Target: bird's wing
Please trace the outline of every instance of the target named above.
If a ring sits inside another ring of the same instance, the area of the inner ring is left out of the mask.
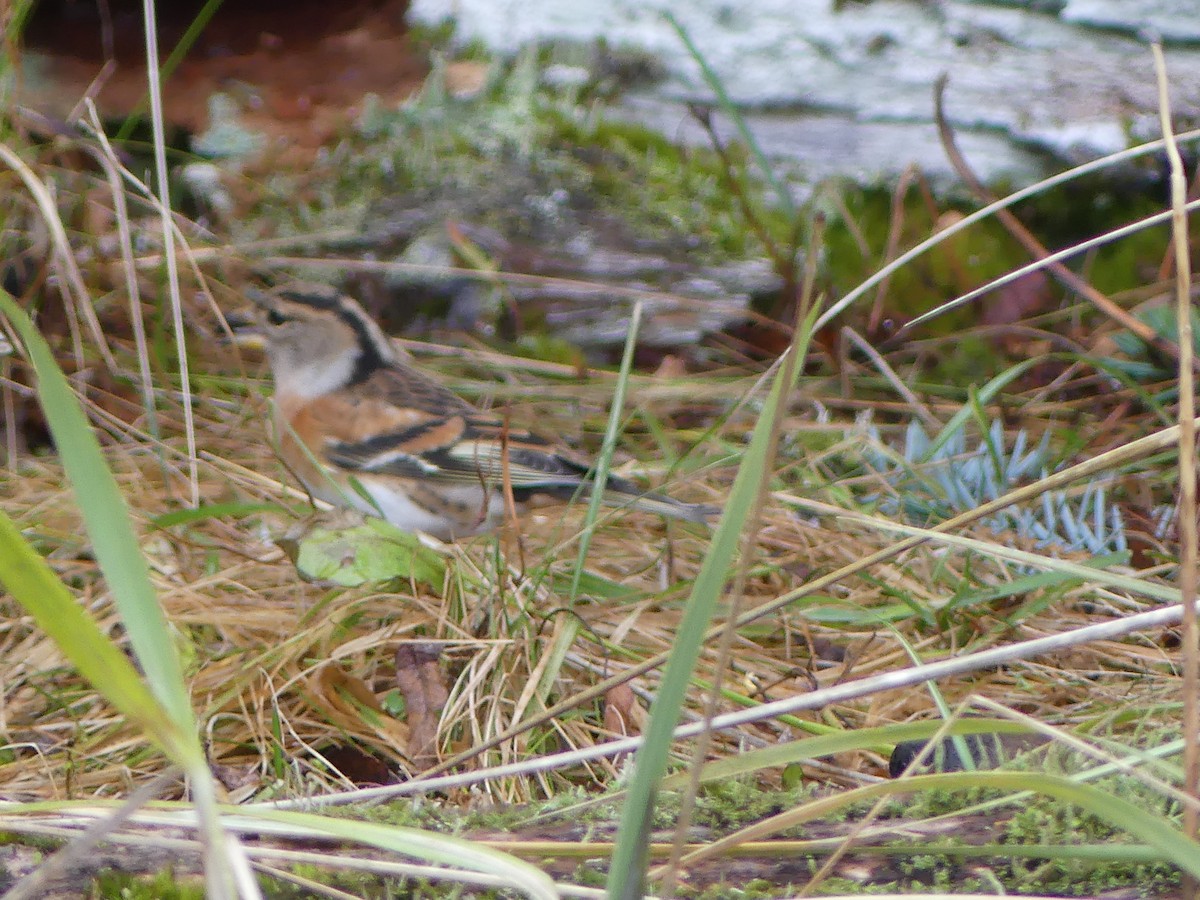
[[[365,380],[355,386],[357,394],[364,398],[436,417],[457,415],[468,416],[478,411],[448,388],[418,371],[405,365],[394,364],[375,369]]]
[[[329,462],[349,471],[451,482],[500,484],[506,477],[515,490],[574,490],[586,479],[587,467],[557,450],[550,441],[520,429],[511,429],[497,417],[481,412],[440,384],[407,367],[393,366],[378,370],[356,387],[356,397],[363,413],[370,407],[404,412],[402,427],[394,424],[400,416],[376,416],[382,427],[371,434],[342,435],[326,441],[323,451]]]

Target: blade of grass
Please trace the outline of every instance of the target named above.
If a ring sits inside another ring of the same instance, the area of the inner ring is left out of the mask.
[[[75,308],[84,316],[98,351],[110,372],[117,372],[118,368],[105,339],[93,306],[89,301],[83,277],[51,192],[35,173],[11,147],[0,143],[0,160],[17,174],[34,200],[52,239],[53,259],[61,274],[63,296],[70,322],[74,322]],[[82,367],[81,348],[76,346],[76,353]]]
[[[52,639],[67,658],[120,712],[143,729],[149,738],[173,758],[183,755],[178,733],[164,707],[148,688],[125,654],[104,635],[94,621],[79,605],[42,557],[30,546],[12,520],[0,509],[0,583],[34,618],[40,628]]]
[[[221,6],[224,0],[208,0],[192,20],[187,29],[162,65],[159,80],[164,83],[169,80],[174,71]],[[143,115],[150,98],[149,91],[140,100],[123,122],[114,139],[118,141],[127,140],[137,125]]]
[[[14,94],[19,84],[20,72],[21,40],[24,28],[30,14],[36,5],[35,0],[17,0],[5,4],[4,11],[7,20],[0,36],[0,110],[4,110],[6,114],[0,117],[0,139],[6,138],[12,126],[12,117],[6,112],[13,109]]]
[[[1175,254],[1177,339],[1179,348],[1179,459],[1180,493],[1178,522],[1180,546],[1179,585],[1183,610],[1182,627],[1184,733],[1187,737],[1184,767],[1184,791],[1194,798],[1200,798],[1200,676],[1200,630],[1195,605],[1200,565],[1198,550],[1196,428],[1192,413],[1195,409],[1194,362],[1190,257],[1187,215],[1187,185],[1182,161],[1172,129],[1165,62],[1161,43],[1156,40],[1151,44],[1158,84],[1160,119],[1169,164],[1173,246]],[[1184,812],[1184,832],[1195,840],[1200,833],[1200,815],[1189,805]],[[1187,893],[1200,893],[1200,883],[1185,884]]]
[[[846,702],[888,691],[911,687],[933,679],[947,678],[1004,666],[1020,660],[1052,656],[1068,648],[1177,625],[1181,615],[1176,591],[1169,605],[1118,619],[1111,619],[1060,634],[1036,638],[959,657],[952,656],[915,669],[911,668],[853,680],[718,716],[712,721],[712,729],[719,730]],[[332,805],[371,801],[459,788],[511,776],[523,776],[571,767],[593,760],[638,751],[645,739],[641,735],[584,748],[448,776],[424,777],[401,784],[293,800],[273,801],[266,805],[282,808],[298,803]],[[681,726],[674,732],[677,739],[694,736],[706,727],[702,721]]]
[[[641,748],[636,756],[634,774],[618,831],[617,845],[606,888],[610,899],[635,900],[645,895],[645,878],[649,858],[646,853],[658,785],[665,770],[674,735],[694,667],[739,548],[742,530],[760,495],[763,478],[769,466],[777,415],[794,387],[795,378],[801,367],[795,362],[805,352],[805,337],[812,333],[806,328],[799,330],[797,340],[781,362],[743,458],[715,534],[698,573],[655,698]]]
[[[578,539],[579,545],[567,601],[568,608],[574,605],[578,598],[581,582],[585,573],[587,556],[604,501],[604,495],[613,456],[622,428],[625,403],[643,311],[642,301],[634,301],[626,341],[614,390],[605,433],[592,475],[593,488]],[[531,699],[536,696],[544,703],[557,681],[566,655],[578,635],[581,621],[574,616],[564,616],[556,631],[554,639],[546,651],[547,658],[538,678],[527,685],[516,704],[518,714],[523,713]]]
[[[701,785],[740,778],[770,769],[777,770],[791,764],[857,750],[872,750],[886,754],[896,743],[927,739],[943,728],[948,735],[1003,734],[1030,734],[1033,730],[1021,723],[999,718],[960,718],[948,724],[937,720],[905,723],[848,730],[790,741],[707,762],[698,769],[698,778]],[[627,794],[623,789],[591,798],[565,808],[547,811],[531,820],[530,824],[576,816],[592,807],[620,803]],[[662,791],[675,791],[685,788],[693,777],[692,771],[680,771],[664,777],[660,786]]]
[[[579,539],[579,549],[569,597],[569,604],[573,605],[578,597],[578,592],[596,522],[604,502],[604,494],[612,459],[621,431],[621,425],[624,415],[625,399],[629,383],[643,311],[643,303],[639,300],[634,303],[630,318],[629,327],[612,399],[609,416],[602,444],[598,454],[593,477],[594,486]]]
[[[66,875],[109,837],[120,829],[146,803],[171,785],[178,775],[177,769],[168,769],[153,780],[140,786],[111,814],[90,824],[84,831],[57,851],[5,892],[3,900],[35,900],[53,893],[51,887],[54,880]]]
[[[171,308],[188,454],[191,506],[199,504],[199,485],[194,416],[179,281],[178,265],[175,252],[175,233],[171,217],[169,186],[167,175],[165,130],[159,72],[155,0],[143,0],[144,27],[153,137],[157,194],[162,231],[163,253],[166,266],[167,288]]]
[[[1159,151],[1165,146],[1163,140],[1156,140],[1089,162],[1047,178],[978,209],[905,252],[832,304],[816,323],[818,329],[833,321],[842,311],[864,294],[890,277],[900,268],[966,228],[1026,199],[1044,194],[1048,189],[1127,160]],[[987,286],[988,290],[1078,252],[1096,242],[1107,242],[1105,235],[1009,273]],[[1166,221],[1169,212],[1153,216],[1111,233],[1113,239],[1120,235]],[[930,314],[926,314],[900,328],[893,336],[893,340],[907,333]],[[1200,130],[1194,130],[1176,136],[1177,141],[1194,141],[1200,139]],[[961,298],[954,303],[968,302]]]
[[[405,827],[383,825],[297,812],[259,809],[249,817],[237,808],[230,808],[230,825],[256,834],[273,823],[285,826],[300,839],[313,833],[327,835],[417,857],[425,860],[502,877],[531,897],[555,900],[560,896],[550,877],[531,864],[504,853],[464,839]]]
[[[1060,635],[1032,639],[959,658],[944,659],[918,670],[907,670],[846,682],[792,698],[720,716],[713,721],[713,728],[729,728],[750,722],[823,706],[889,690],[1059,652],[1071,646],[1172,626],[1180,620],[1179,593],[1176,589],[1133,578],[1122,584],[1119,575],[1083,568],[1078,574],[1085,580],[1101,580],[1176,605],[1103,622]],[[930,528],[904,531],[911,536],[833,571],[813,578],[804,584],[741,614],[737,619],[739,628],[820,592],[841,581],[933,539],[956,541],[945,536],[1012,504],[1108,470],[1177,447],[1179,430],[1176,424],[1055,473]],[[510,775],[555,769],[640,748],[643,738],[634,737],[583,750],[557,754],[525,763],[455,776],[434,777],[444,770],[474,756],[477,751],[453,758],[404,785],[370,788],[320,798],[322,803],[337,804],[446,789]],[[664,663],[670,654],[662,652],[579,693],[546,713],[555,716]],[[1063,563],[1029,555],[1030,564],[1060,569]],[[702,723],[682,726],[675,735],[683,738],[702,731]],[[801,506],[811,505],[811,501],[777,492],[779,500]],[[824,510],[840,515],[852,515],[840,507],[823,505]],[[489,747],[514,735],[505,733],[484,743]],[[721,626],[709,631],[706,638],[718,638]],[[886,528],[899,529],[895,523],[887,522]]]
[[[741,546],[732,583],[728,591],[729,608],[723,630],[718,641],[716,673],[704,707],[703,720],[708,727],[717,713],[723,679],[730,664],[734,640],[737,630],[735,623],[742,610],[746,585],[762,522],[763,506],[770,489],[786,405],[781,399],[771,413],[761,467],[758,471],[753,499],[741,538]],[[782,397],[787,397],[795,384],[812,337],[812,325],[816,312],[812,302],[816,275],[816,264],[824,231],[822,218],[818,218],[812,229],[813,236],[807,255],[803,285],[797,298],[790,351],[783,361],[777,380],[784,386]],[[678,867],[700,784],[696,778],[685,793],[676,826],[675,851],[665,866],[649,874],[651,878],[660,880],[660,892],[667,897],[673,896]],[[711,741],[711,731],[707,726],[694,744],[692,769],[696,774],[708,754]]]
[[[924,535],[928,541],[959,547],[1026,566],[1036,567],[1063,577],[1078,579],[1081,583],[1101,585],[1154,599],[1164,603],[1179,604],[1181,595],[1177,588],[1133,576],[1096,567],[1094,559],[1087,564],[1035,553],[957,534],[946,533],[936,528],[928,529],[845,509],[821,502],[784,494],[776,494],[777,498],[790,505],[816,513],[852,520],[883,531],[912,536]]]
[[[922,456],[921,461],[927,462],[973,418],[978,416],[978,407],[989,402],[1006,387],[1035,365],[1040,364],[1041,359],[1030,359],[1018,363],[991,379],[980,389],[971,391],[971,402],[965,403],[954,415],[931,443]]]
[[[104,132],[99,114],[92,100],[88,97],[86,106],[99,147],[85,147],[105,172],[113,202],[114,216],[118,229],[122,268],[129,303],[130,319],[139,366],[143,406],[149,431],[156,439],[161,438],[145,325],[142,313],[139,283],[134,259],[132,231],[124,184],[120,171],[119,161]],[[166,482],[165,465],[160,447],[156,446],[164,473]]]
[[[35,372],[39,399],[90,537],[95,556],[119,611],[135,655],[163,714],[161,725],[172,738],[167,748],[191,781],[194,802],[204,825],[210,854],[206,862],[212,897],[259,896],[246,859],[221,829],[216,812],[216,788],[198,737],[197,727],[169,628],[150,581],[148,569],[124,501],[84,413],[46,343],[24,311],[6,291],[0,290],[0,308],[19,336]],[[94,685],[103,692],[103,681]]]
[[[668,12],[663,16],[676,33],[700,69],[705,83],[713,92],[721,109],[730,117],[746,147],[750,149],[761,176],[772,187],[780,207],[786,211],[789,219],[794,221],[798,218],[795,200],[780,180],[775,169],[770,163],[748,127],[743,117],[726,90],[723,83],[689,35],[672,13]]]
[[[95,555],[119,610],[128,627],[130,641],[154,694],[176,727],[193,726],[191,704],[184,686],[168,627],[149,578],[148,569],[129,518],[127,507],[78,401],[54,359],[51,350],[23,310],[7,292],[0,290],[0,311],[6,315],[22,341],[36,375],[39,398],[93,545]]]

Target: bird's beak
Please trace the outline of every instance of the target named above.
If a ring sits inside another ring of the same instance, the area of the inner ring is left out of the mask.
[[[253,309],[247,308],[230,312],[225,315],[231,337],[231,342],[239,347],[260,350],[265,349],[265,340],[259,320]]]

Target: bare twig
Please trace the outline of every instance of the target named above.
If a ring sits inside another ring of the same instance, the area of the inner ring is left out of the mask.
[[[741,182],[735,175],[736,167],[724,143],[716,132],[713,124],[711,108],[697,103],[688,104],[688,112],[707,134],[711,146],[721,162],[721,171],[731,196],[735,199],[747,224],[762,243],[772,261],[779,267],[781,260],[785,258],[781,249],[756,213]]]
[[[163,251],[166,263],[167,287],[173,319],[188,453],[190,493],[191,504],[195,508],[199,503],[199,482],[194,417],[177,261],[174,246],[175,233],[172,227],[169,187],[167,176],[165,136],[154,3],[149,0],[143,0],[147,61],[147,75],[149,86],[156,178],[162,229]]]
[[[133,241],[124,185],[118,168],[120,164],[114,151],[103,130],[99,114],[93,102],[88,98],[86,106],[99,147],[85,145],[85,149],[97,162],[105,173],[113,201],[114,214],[120,237],[119,244],[121,252],[122,268],[129,302],[130,318],[138,361],[143,403],[149,430],[156,438],[160,437],[154,388],[150,366],[150,356],[142,310],[136,267],[133,254]]]
[[[905,210],[904,205],[910,187],[917,176],[917,170],[914,164],[910,164],[901,173],[892,195],[888,235],[882,262],[884,266],[894,261],[896,257],[903,228]],[[867,322],[867,333],[873,335],[878,333],[891,278],[889,274],[879,283]]]
[[[1184,766],[1184,792],[1195,798],[1200,797],[1200,633],[1195,606],[1198,576],[1197,489],[1195,401],[1190,264],[1186,205],[1186,182],[1182,159],[1175,141],[1171,123],[1166,66],[1161,44],[1154,40],[1152,48],[1158,85],[1160,118],[1170,170],[1173,245],[1175,253],[1175,277],[1179,349],[1179,473],[1180,477],[1179,524],[1180,549],[1179,576],[1182,616],[1183,731],[1185,739]],[[1184,811],[1184,833],[1194,839],[1200,834],[1200,819],[1194,806],[1188,804]],[[1185,884],[1185,892],[1194,897],[1200,894],[1200,885],[1190,878]]]

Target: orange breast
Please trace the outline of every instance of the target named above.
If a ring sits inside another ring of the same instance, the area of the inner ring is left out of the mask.
[[[409,428],[431,419],[428,413],[399,407],[376,399],[363,399],[336,393],[314,399],[276,398],[276,418],[279,431],[280,452],[284,461],[314,493],[327,494],[328,480],[331,476],[338,485],[344,486],[347,480],[328,468],[325,448],[329,442],[356,443],[387,432]],[[324,475],[314,461],[327,468]]]

